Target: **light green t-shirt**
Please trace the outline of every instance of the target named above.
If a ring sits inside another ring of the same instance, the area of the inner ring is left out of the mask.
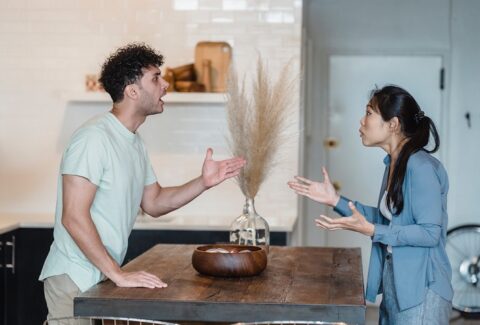
[[[97,186],[95,197],[90,212],[103,244],[109,253],[120,265],[123,261],[127,250],[129,236],[136,218],[145,186],[156,182],[156,177],[153,171],[145,146],[139,135],[131,132],[111,113],[105,113],[87,122],[75,132],[68,146],[63,155],[58,181],[57,200],[54,230],[54,240],[44,265],[39,280],[55,275],[66,274],[72,279],[82,292],[99,282],[103,276],[101,272],[84,255],[61,223],[62,214],[62,175],[76,175],[84,177]]]

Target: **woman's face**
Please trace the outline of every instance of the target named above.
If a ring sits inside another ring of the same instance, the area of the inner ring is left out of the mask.
[[[391,136],[391,132],[389,130],[389,123],[383,120],[377,107],[375,107],[371,100],[367,105],[365,114],[360,121],[360,127],[359,132],[362,139],[362,145],[370,147],[377,146],[381,146],[386,143],[390,136]]]

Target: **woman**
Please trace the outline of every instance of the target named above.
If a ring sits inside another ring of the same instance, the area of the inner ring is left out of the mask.
[[[447,208],[448,176],[442,164],[430,154],[439,149],[439,138],[434,123],[426,116],[412,96],[404,89],[394,86],[388,86],[373,91],[364,116],[360,122],[360,135],[364,146],[383,148],[388,154],[384,160],[386,166],[377,207],[367,206],[338,195],[330,181],[327,171],[323,168],[324,181],[319,183],[298,176],[288,184],[296,193],[330,206],[344,218],[333,219],[323,215],[315,220],[317,227],[329,230],[345,229],[358,232],[371,237],[372,243],[366,298],[374,303],[377,294],[384,293],[380,308],[380,324],[448,324],[453,292],[451,285],[451,268],[445,249],[448,217]],[[434,148],[430,150],[425,149],[432,133]]]

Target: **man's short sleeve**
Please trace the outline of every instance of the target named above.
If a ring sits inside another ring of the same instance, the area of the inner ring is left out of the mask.
[[[149,156],[145,149],[146,166],[145,181],[144,186],[150,185],[157,182],[157,179],[154,170],[153,170]]]
[[[94,184],[99,186],[106,164],[106,155],[105,148],[102,144],[103,138],[101,132],[90,129],[85,129],[74,135],[67,149],[65,150],[62,162],[61,171],[61,175],[75,175],[84,177]]]

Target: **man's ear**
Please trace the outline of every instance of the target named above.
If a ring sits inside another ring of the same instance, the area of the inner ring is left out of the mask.
[[[126,86],[124,90],[124,96],[125,96],[131,99],[137,99],[139,95],[139,86],[134,83]]]

